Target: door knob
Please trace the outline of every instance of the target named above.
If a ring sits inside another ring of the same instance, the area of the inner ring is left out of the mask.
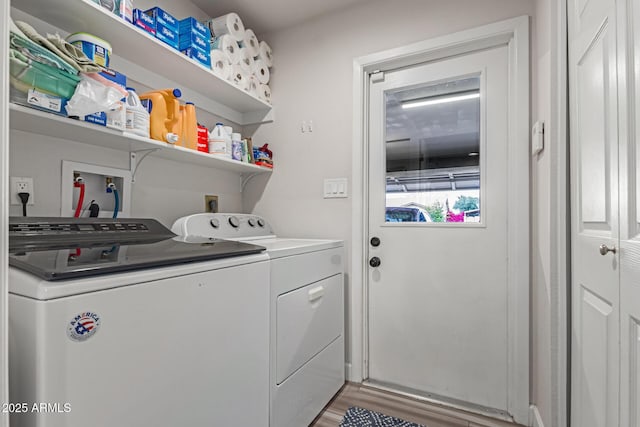
[[[599,247],[599,251],[601,255],[605,256],[608,252],[611,252],[615,254],[617,251],[617,249],[615,245],[611,248],[607,247],[605,244],[601,244]]]
[[[380,244],[381,243],[379,238],[377,237],[372,237],[370,241],[371,245],[375,247],[378,247]]]
[[[380,258],[376,257],[372,257],[369,262],[369,265],[372,267],[378,267],[381,265],[381,261]]]

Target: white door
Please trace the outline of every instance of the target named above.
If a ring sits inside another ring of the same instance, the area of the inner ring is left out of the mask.
[[[621,181],[620,208],[620,232],[621,318],[621,413],[620,426],[640,427],[640,175],[639,171],[640,159],[640,4],[636,1],[627,3],[631,9],[624,15],[632,17],[633,49],[628,50],[634,59],[628,62],[634,65],[634,71],[629,78],[635,85],[635,91],[627,91],[630,111],[634,113],[630,118],[629,129],[629,136],[620,147],[620,177]]]
[[[572,194],[572,351],[571,418],[573,427],[618,427],[619,365],[619,261],[617,252],[607,251],[618,245],[619,234],[618,201],[618,87],[616,54],[617,50],[615,0],[568,0],[569,29],[569,49]]]
[[[508,199],[508,162],[510,149],[509,132],[509,48],[505,46],[384,73],[383,79],[373,74],[370,85],[369,132],[369,226],[368,323],[368,378],[370,382],[455,402],[506,411],[508,407],[509,325],[508,318],[509,264],[508,223],[510,216]],[[526,178],[520,191],[528,195]]]

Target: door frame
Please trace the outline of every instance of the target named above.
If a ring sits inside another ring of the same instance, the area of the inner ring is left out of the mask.
[[[569,146],[570,142],[569,125],[568,62],[568,37],[567,0],[560,0],[550,11],[551,22],[550,55],[550,119],[552,123],[549,139],[552,145],[549,155],[551,160],[550,237],[550,290],[550,318],[551,337],[550,348],[551,358],[550,377],[551,395],[550,422],[552,426],[568,426],[570,421],[570,377],[571,315],[571,246],[571,210],[569,180]],[[534,405],[536,415],[540,415]],[[539,427],[545,427],[540,422]]]
[[[515,283],[508,295],[508,394],[507,411],[521,424],[529,424],[529,383],[530,379],[529,348],[530,237],[529,144],[530,112],[529,16],[522,16],[357,58],[353,62],[353,113],[354,121],[352,155],[352,187],[354,196],[352,202],[352,270],[349,313],[351,317],[349,327],[350,343],[349,354],[351,363],[346,367],[349,380],[359,382],[367,377],[367,305],[368,297],[366,281],[367,271],[365,260],[367,245],[364,239],[367,234],[368,177],[368,129],[369,75],[378,71],[385,71],[505,45],[509,47],[510,86],[508,106],[514,118],[509,124],[509,139],[514,149],[509,152],[509,171],[508,207],[512,220],[508,225],[508,252],[514,255],[508,264],[508,283]]]
[[[9,402],[8,391],[8,254],[8,234],[3,231],[0,235],[0,282],[0,402]],[[0,96],[0,229],[8,231],[9,203],[9,140],[10,136],[9,125],[9,96]],[[4,1],[0,6],[0,83],[3,89],[0,93],[9,94],[9,39],[10,1]],[[8,414],[3,411],[0,414],[0,426],[8,426],[9,420]]]

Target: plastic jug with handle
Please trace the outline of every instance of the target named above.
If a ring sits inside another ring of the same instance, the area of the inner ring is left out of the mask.
[[[226,140],[227,140],[225,131],[222,123],[216,123],[216,125],[211,131],[209,135],[208,146],[209,144],[209,153],[223,156],[227,156]]]
[[[150,91],[139,95],[140,99],[149,103],[150,121],[150,137],[156,140],[175,144],[179,143],[182,132],[182,116],[180,112],[180,104],[179,99],[181,95],[181,90],[177,89],[165,89]]]
[[[180,106],[182,117],[182,132],[181,145],[190,149],[197,150],[198,140],[197,120],[195,106],[192,102],[186,102],[186,104]]]
[[[127,87],[128,95],[126,99],[126,120],[125,127],[126,131],[148,138],[149,138],[150,120],[149,112],[143,106],[134,88]]]

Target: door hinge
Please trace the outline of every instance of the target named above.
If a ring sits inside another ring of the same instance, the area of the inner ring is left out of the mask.
[[[380,70],[375,70],[370,73],[370,81],[373,83],[380,82],[384,80],[384,72]]]

